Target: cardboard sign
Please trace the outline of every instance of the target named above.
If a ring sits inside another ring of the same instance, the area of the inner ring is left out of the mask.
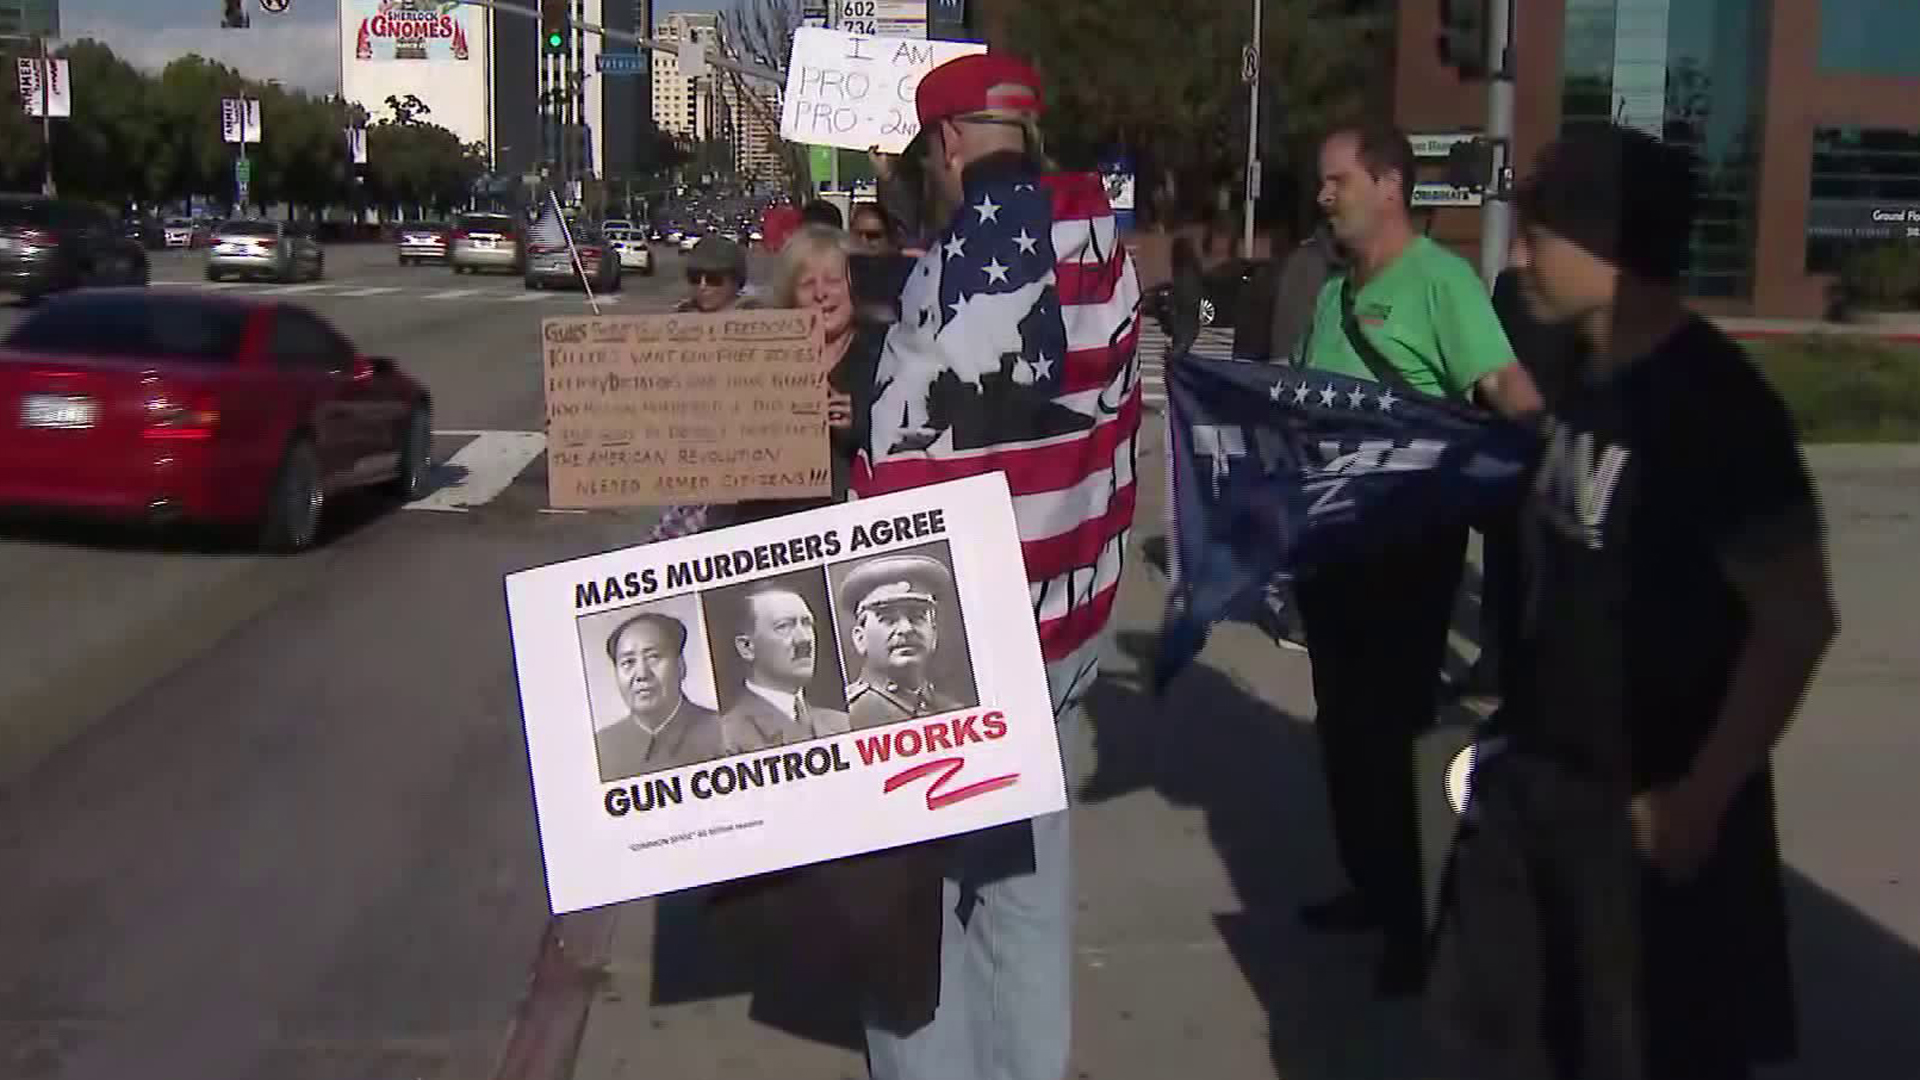
[[[1024,574],[1013,510],[1004,475],[994,473],[508,574],[506,598],[551,909],[563,913],[990,827],[1065,809],[1065,784],[1038,633]]]
[[[987,51],[979,43],[867,36],[804,26],[796,30],[782,116],[781,137],[798,143],[863,150],[876,146],[884,153],[899,154],[919,131],[914,99],[919,81],[932,68],[963,55]]]
[[[793,310],[743,310],[720,313],[547,318],[543,326],[550,504],[558,508],[596,508],[814,497],[831,494],[829,447],[825,424],[827,386],[820,336],[813,313]]]

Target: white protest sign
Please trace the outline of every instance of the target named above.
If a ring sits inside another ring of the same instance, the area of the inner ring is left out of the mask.
[[[563,913],[990,827],[1065,809],[1065,784],[1036,624],[1024,575],[1004,572],[1022,557],[1005,477],[994,473],[520,571],[506,577],[508,614],[552,912]]]
[[[877,145],[882,152],[899,154],[919,131],[914,96],[920,79],[931,69],[957,57],[987,51],[984,45],[971,42],[875,37],[804,26],[796,30],[783,107],[781,135],[784,139],[805,144],[863,150]]]

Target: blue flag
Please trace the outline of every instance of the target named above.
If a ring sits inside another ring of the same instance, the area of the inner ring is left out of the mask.
[[[1172,583],[1154,678],[1160,691],[1201,651],[1213,624],[1250,613],[1270,581],[1310,574],[1316,562],[1359,554],[1446,523],[1456,524],[1515,503],[1536,444],[1532,436],[1490,414],[1445,399],[1310,369],[1188,356],[1168,365],[1169,566]]]

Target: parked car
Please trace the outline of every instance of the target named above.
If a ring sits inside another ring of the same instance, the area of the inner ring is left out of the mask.
[[[653,257],[650,246],[643,233],[638,230],[605,230],[604,235],[607,243],[617,252],[620,266],[623,270],[632,269],[648,277],[654,273]]]
[[[147,255],[138,242],[128,239],[111,216],[85,203],[33,195],[0,194],[0,293],[11,292],[31,302],[45,294],[87,285],[146,285],[150,272]]]
[[[457,216],[449,236],[448,261],[455,273],[477,273],[487,270],[502,270],[512,273],[523,273],[526,263],[522,249],[524,229],[520,222],[511,215],[490,213],[470,213]]]
[[[618,254],[598,231],[588,226],[575,226],[573,234],[574,246],[583,270],[595,291],[609,292],[621,289],[621,261]],[[524,283],[526,289],[540,289],[577,282],[579,277],[565,244],[546,246],[536,244],[529,247]]]
[[[698,232],[690,231],[683,234],[676,245],[681,253],[689,253],[702,237]]]
[[[183,218],[170,218],[163,224],[163,241],[166,249],[185,248],[192,248],[196,233],[196,226],[193,221]]]
[[[319,245],[302,230],[285,222],[257,220],[229,220],[215,228],[205,270],[207,281],[219,281],[230,275],[241,278],[266,278],[281,282],[291,282],[304,279],[318,281],[324,276],[324,255]]]
[[[429,261],[445,262],[448,258],[448,237],[451,228],[446,222],[411,222],[396,227],[396,245],[399,265],[404,266]]]
[[[48,300],[0,342],[0,406],[9,420],[0,426],[0,506],[99,515],[159,524],[185,521],[250,529],[260,546],[280,552],[299,551],[316,543],[325,501],[349,489],[377,485],[406,500],[420,494],[430,464],[431,402],[428,391],[390,360],[364,356],[333,326],[303,307],[233,294],[103,288]]]

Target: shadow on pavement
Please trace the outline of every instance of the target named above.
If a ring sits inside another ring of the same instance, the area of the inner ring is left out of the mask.
[[[1099,763],[1080,796],[1091,804],[1149,788],[1174,804],[1204,811],[1208,838],[1226,869],[1242,910],[1215,916],[1220,935],[1267,1014],[1274,1075],[1291,1080],[1462,1080],[1487,1074],[1443,1048],[1426,1028],[1417,1003],[1386,1003],[1372,997],[1369,978],[1377,942],[1370,937],[1320,938],[1297,927],[1296,905],[1322,896],[1337,883],[1314,736],[1309,721],[1277,709],[1221,671],[1196,663],[1180,676],[1165,701],[1155,701],[1147,680],[1157,643],[1152,634],[1122,632],[1116,645],[1142,675],[1103,674],[1089,701]],[[1791,869],[1786,876],[1801,1030],[1800,1061],[1759,1073],[1760,1080],[1909,1075],[1920,1053],[1920,952],[1824,888]]]
[[[241,527],[215,527],[191,523],[153,523],[16,511],[0,514],[0,539],[116,552],[213,556],[243,556],[261,553],[254,543],[254,529]],[[398,507],[394,500],[371,490],[355,490],[328,498],[316,547],[320,549],[358,533]]]

